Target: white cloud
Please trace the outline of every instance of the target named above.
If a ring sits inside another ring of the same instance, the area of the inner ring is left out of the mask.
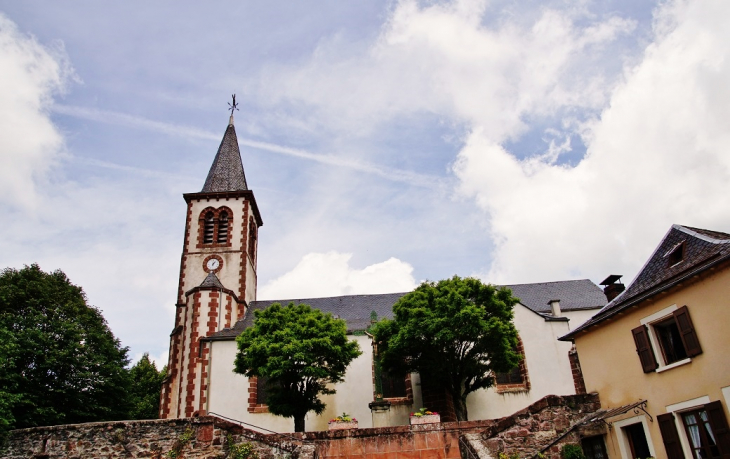
[[[63,89],[64,84],[72,73],[62,47],[48,48],[41,45],[33,37],[20,33],[13,22],[0,13],[0,109],[0,200],[17,206],[33,206],[37,204],[35,192],[36,181],[42,179],[58,158],[63,146],[63,138],[49,118],[49,107],[52,95]]]
[[[549,116],[564,108],[575,110],[602,107],[611,88],[606,82],[604,57],[616,58],[609,45],[619,36],[629,33],[636,26],[634,21],[612,16],[596,19],[579,10],[561,10],[546,8],[530,23],[521,23],[518,18],[507,18],[491,28],[483,24],[484,15],[492,14],[485,1],[462,1],[421,5],[413,0],[398,1],[376,41],[365,53],[350,55],[352,48],[336,40],[323,41],[309,62],[298,68],[273,67],[264,72],[259,87],[251,87],[251,96],[269,100],[308,104],[316,115],[311,122],[348,132],[366,132],[396,116],[420,112],[436,113],[457,122],[480,126],[488,136],[501,142],[525,131],[525,116]]]
[[[283,299],[306,298],[359,294],[391,293],[409,291],[415,288],[416,283],[412,275],[413,267],[407,263],[394,258],[359,269],[352,268],[349,264],[352,254],[340,253],[332,251],[325,253],[312,253],[305,255],[299,263],[289,272],[259,288],[258,299]]]
[[[597,280],[610,273],[633,275],[673,222],[727,231],[730,227],[730,215],[722,198],[730,193],[730,76],[730,30],[725,26],[730,18],[730,4],[722,1],[692,2],[678,1],[666,4],[658,9],[655,41],[647,48],[642,62],[627,72],[625,80],[611,95],[610,105],[598,119],[586,126],[587,157],[574,168],[564,167],[536,158],[519,161],[479,127],[473,130],[455,165],[455,171],[462,182],[460,191],[475,197],[480,206],[491,214],[492,236],[497,244],[494,262],[487,278],[497,282],[518,282],[589,276]]]

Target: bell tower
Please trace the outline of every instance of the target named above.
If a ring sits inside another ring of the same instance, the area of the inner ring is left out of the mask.
[[[233,111],[237,109],[234,94],[229,122],[201,192],[183,194],[187,207],[184,240],[176,305],[175,326],[170,336],[168,375],[163,384],[161,396],[160,418],[179,418],[205,414],[209,358],[209,346],[202,345],[201,340],[224,328],[232,327],[245,313],[249,303],[255,300],[257,287],[256,266],[258,229],[263,223],[252,191],[248,189],[234,125]]]

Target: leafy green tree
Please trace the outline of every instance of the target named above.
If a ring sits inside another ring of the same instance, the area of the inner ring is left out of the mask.
[[[139,361],[131,367],[129,371],[132,383],[129,394],[131,409],[129,419],[157,419],[159,414],[159,407],[162,382],[166,375],[167,369],[166,365],[162,370],[158,371],[155,363],[149,359],[149,353],[145,353]]]
[[[73,285],[62,271],[46,273],[34,264],[19,270],[7,268],[0,273],[0,357],[0,414],[4,405],[11,416],[5,419],[15,428],[71,423],[123,419],[129,412],[127,395],[130,383],[129,374],[125,368],[128,364],[127,350],[113,335],[99,310],[87,305],[85,295],[80,287]]]
[[[247,329],[237,338],[238,352],[235,361],[235,371],[249,377],[265,377],[268,381],[267,404],[270,412],[276,415],[294,418],[296,432],[303,432],[305,428],[305,417],[309,410],[321,415],[326,405],[318,398],[322,394],[332,394],[336,391],[327,385],[342,381],[347,367],[361,352],[357,343],[346,338],[346,321],[333,318],[331,314],[325,314],[305,304],[282,306],[276,302],[264,310],[255,312],[255,321],[253,326]]]
[[[493,373],[508,371],[518,364],[521,356],[514,351],[517,343],[517,332],[513,324],[513,308],[517,301],[509,289],[484,284],[477,279],[455,277],[437,282],[424,282],[412,292],[402,297],[393,307],[394,320],[381,320],[373,330],[378,349],[378,357],[384,369],[395,374],[418,372],[432,384],[446,392],[453,399],[457,420],[468,420],[466,398],[471,392],[494,385]]]

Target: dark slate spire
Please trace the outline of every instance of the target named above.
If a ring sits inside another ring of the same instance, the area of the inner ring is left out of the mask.
[[[233,123],[233,115],[231,115],[229,123],[201,192],[219,192],[248,190],[235,129]]]
[[[224,288],[217,276],[211,271],[204,280],[201,284],[200,287],[207,287]]]

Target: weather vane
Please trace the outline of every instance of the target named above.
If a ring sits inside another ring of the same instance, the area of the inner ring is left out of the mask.
[[[234,93],[232,96],[233,101],[231,105],[230,101],[228,104],[229,105],[229,109],[231,112],[231,117],[233,114],[234,110],[238,110],[238,105],[236,102],[236,96]]]

